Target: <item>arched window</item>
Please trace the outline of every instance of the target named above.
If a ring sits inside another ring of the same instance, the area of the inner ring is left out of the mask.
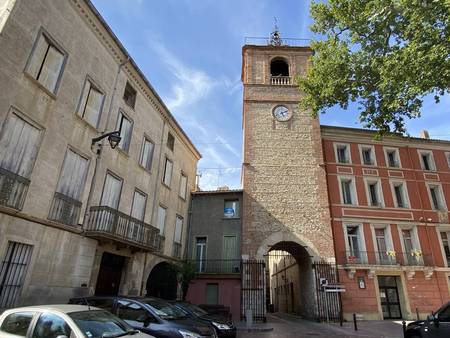
[[[270,68],[271,76],[289,76],[289,67],[287,63],[282,59],[274,59],[271,63]]]

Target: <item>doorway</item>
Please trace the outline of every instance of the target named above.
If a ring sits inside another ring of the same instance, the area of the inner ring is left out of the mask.
[[[154,267],[151,272],[148,278],[147,283],[147,296],[152,296],[157,297],[168,300],[173,300],[177,298],[177,273],[175,267],[170,264],[166,262],[161,262]]]
[[[401,319],[402,317],[400,302],[400,300],[397,283],[397,276],[378,276],[379,291],[380,297],[380,301],[384,319]]]
[[[125,262],[125,257],[105,252],[104,252],[102,256],[100,267],[95,290],[95,295],[100,296],[113,296],[118,295],[122,274],[123,269]]]

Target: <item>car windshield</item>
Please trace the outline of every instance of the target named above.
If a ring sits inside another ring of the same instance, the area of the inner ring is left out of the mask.
[[[86,338],[106,338],[121,337],[133,334],[137,332],[122,320],[107,311],[99,310],[92,310],[88,311],[74,312],[68,314],[83,333]]]
[[[153,308],[157,315],[164,319],[170,320],[174,319],[178,319],[187,317],[185,313],[181,310],[174,306],[168,303],[157,300],[151,299],[146,299],[142,301],[147,304]]]
[[[207,315],[208,313],[204,310],[198,306],[193,304],[185,303],[177,303],[181,306],[179,307],[185,308],[189,311],[193,313],[194,313],[194,315],[199,317]]]

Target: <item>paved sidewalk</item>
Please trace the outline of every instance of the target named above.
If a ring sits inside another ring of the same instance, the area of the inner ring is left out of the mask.
[[[281,313],[275,314],[268,314],[268,323],[255,323],[255,327],[266,328],[273,328],[273,330],[267,331],[250,332],[241,329],[246,326],[244,322],[240,324],[241,330],[238,331],[238,337],[259,338],[274,338],[278,337],[283,338],[323,337],[344,338],[403,338],[401,321],[397,322],[389,321],[364,321],[358,322],[358,331],[354,331],[353,327],[353,323],[344,323],[343,328],[336,324],[319,323],[302,319],[297,316]]]

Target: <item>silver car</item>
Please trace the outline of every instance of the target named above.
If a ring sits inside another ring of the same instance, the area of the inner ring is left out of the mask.
[[[0,338],[17,338],[21,337],[34,338],[112,338],[121,337],[146,338],[153,337],[132,328],[124,321],[107,311],[96,308],[83,305],[43,305],[18,308],[7,310],[0,315]]]

